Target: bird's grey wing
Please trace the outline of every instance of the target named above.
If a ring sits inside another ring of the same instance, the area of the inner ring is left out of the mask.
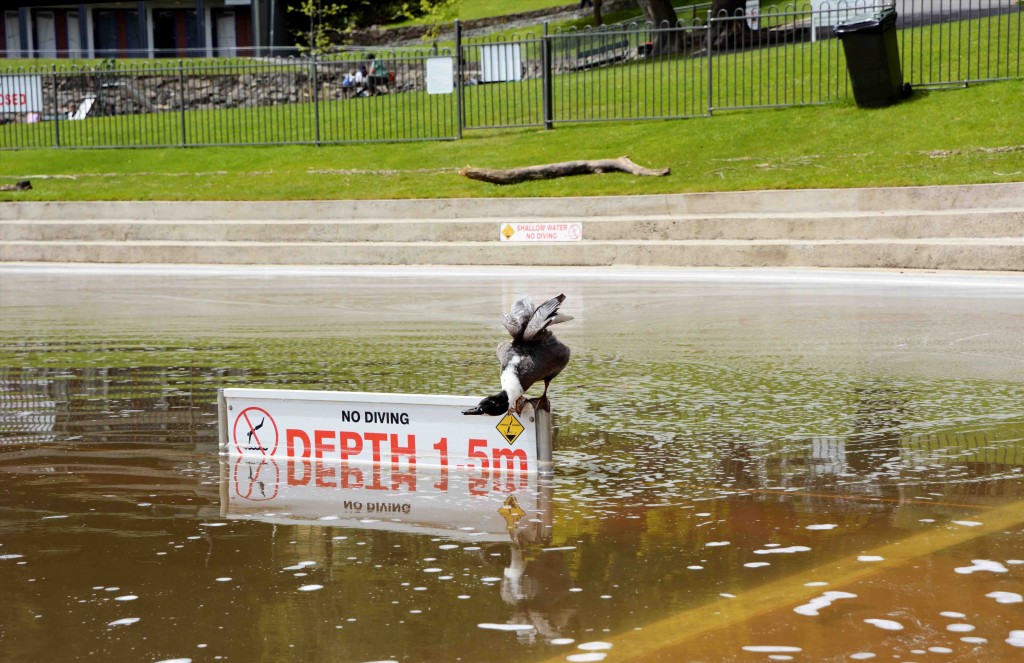
[[[523,334],[523,339],[529,341],[555,321],[558,314],[558,309],[565,297],[563,293],[540,305],[531,317]]]
[[[497,355],[502,373],[510,362],[513,355],[511,342],[506,341],[501,343],[497,346]]]
[[[522,334],[524,322],[512,314],[502,313],[501,316],[503,325],[512,338],[517,338]]]

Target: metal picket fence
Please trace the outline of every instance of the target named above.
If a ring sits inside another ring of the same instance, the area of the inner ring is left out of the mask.
[[[448,50],[407,48],[342,53],[325,57],[156,61],[134,64],[107,62],[97,67],[0,70],[2,93],[37,100],[35,110],[21,113],[0,112],[0,149],[51,147],[143,147],[275,144],[329,144],[374,141],[452,140],[467,130],[551,126],[564,123],[699,117],[730,110],[831,103],[851,96],[844,52],[832,28],[856,15],[895,5],[903,77],[914,87],[960,85],[1024,77],[1021,62],[1024,6],[1017,0],[813,0],[810,4],[765,10],[758,16],[694,13],[676,25],[620,24],[597,29],[544,32],[506,37],[464,37],[456,22],[453,45]]]

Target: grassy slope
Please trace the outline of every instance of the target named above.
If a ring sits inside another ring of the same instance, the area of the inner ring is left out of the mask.
[[[821,106],[720,114],[709,119],[559,126],[553,131],[470,132],[463,141],[311,147],[262,147],[114,150],[35,150],[0,152],[0,183],[30,177],[35,188],[30,192],[0,193],[0,200],[72,200],[311,199],[634,194],[700,191],[973,183],[1024,180],[1024,125],[1010,119],[1024,94],[1024,81],[1013,81],[953,90],[917,93],[913,99],[887,109],[867,111],[850,102]],[[498,187],[468,180],[454,172],[461,166],[507,167],[627,154],[644,166],[673,168],[671,177],[641,178],[617,174],[571,178]]]

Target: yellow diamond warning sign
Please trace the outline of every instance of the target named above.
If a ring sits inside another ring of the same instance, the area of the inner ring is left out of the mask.
[[[507,224],[502,228],[502,234],[506,239],[510,239],[515,234],[515,230],[513,229],[511,225]]]
[[[515,441],[524,430],[523,426],[513,414],[511,411],[496,425],[497,429],[508,442],[512,446]]]

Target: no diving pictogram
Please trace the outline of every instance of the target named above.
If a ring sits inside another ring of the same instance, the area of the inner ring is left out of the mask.
[[[274,456],[278,445],[278,429],[275,421],[267,411],[259,407],[252,406],[242,410],[236,418],[233,427],[233,440],[239,453],[244,455],[256,452],[266,456]]]

